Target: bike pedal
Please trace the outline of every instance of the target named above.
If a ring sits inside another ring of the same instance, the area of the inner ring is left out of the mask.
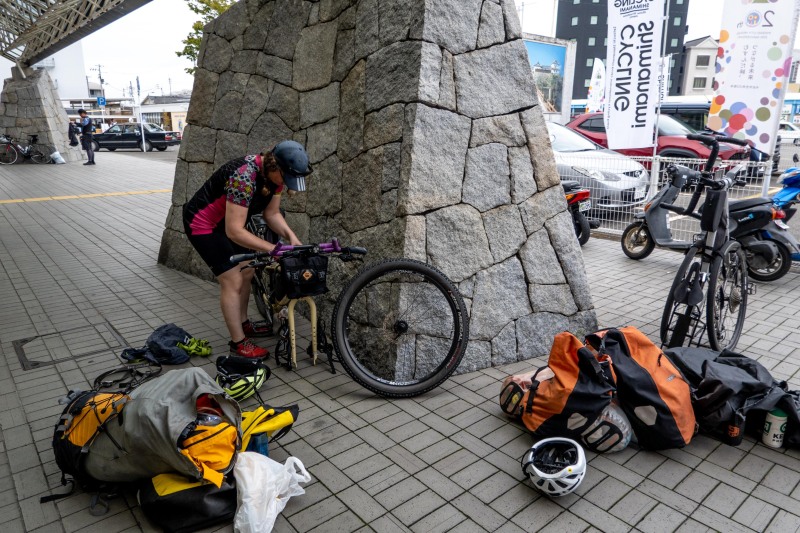
[[[757,285],[750,283],[749,285],[748,283],[747,294],[750,295],[756,295],[757,291]]]

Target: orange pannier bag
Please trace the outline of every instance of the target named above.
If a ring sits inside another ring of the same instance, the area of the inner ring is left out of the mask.
[[[627,327],[602,331],[587,336],[587,343],[602,356],[610,357],[614,367],[619,402],[630,422],[639,444],[642,448],[655,450],[682,447],[689,444],[695,432],[696,425],[689,386],[682,374],[653,342],[635,327]]]
[[[500,397],[501,408],[509,415],[519,418],[529,430],[539,437],[557,436],[578,438],[583,430],[591,424],[611,401],[615,390],[613,372],[607,358],[603,357],[599,359],[570,332],[563,332],[555,336],[548,361],[548,366],[531,373],[511,376],[504,381]]]

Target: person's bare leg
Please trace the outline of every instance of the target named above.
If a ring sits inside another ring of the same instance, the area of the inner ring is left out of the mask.
[[[255,273],[254,269],[251,268],[241,271],[242,277],[242,285],[240,291],[240,311],[242,319],[242,322],[246,321],[248,317],[248,308],[251,291],[251,282]]]
[[[245,338],[242,326],[244,319],[242,312],[241,296],[242,292],[242,285],[247,285],[249,288],[249,282],[245,284],[243,273],[236,267],[225,272],[217,277],[220,285],[220,303],[223,316],[231,336],[231,340],[235,342],[239,342]]]

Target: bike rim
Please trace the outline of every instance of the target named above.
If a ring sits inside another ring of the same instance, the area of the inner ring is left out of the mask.
[[[404,269],[394,269],[376,273],[359,286],[353,293],[344,312],[343,349],[358,372],[371,381],[397,387],[409,387],[437,379],[444,372],[448,374],[455,369],[450,367],[459,363],[459,358],[452,357],[462,343],[459,311],[449,291],[426,273]]]
[[[746,287],[744,283],[744,272],[743,267],[740,263],[739,253],[733,252],[728,255],[728,261],[724,261],[721,267],[714,296],[713,310],[715,322],[714,327],[714,334],[720,349],[732,347],[738,339],[738,335],[741,329],[740,325],[746,304]]]
[[[641,227],[636,230],[629,233],[626,238],[626,246],[628,250],[632,253],[638,253],[642,252],[645,248],[647,244],[647,238],[643,228]]]

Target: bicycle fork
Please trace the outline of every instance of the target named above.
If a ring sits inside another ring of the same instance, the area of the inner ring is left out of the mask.
[[[701,315],[700,307],[704,298],[704,288],[708,279],[708,272],[701,270],[701,263],[693,263],[687,275],[675,289],[673,294],[674,302],[673,313],[677,314],[678,318],[668,344],[668,348],[678,347],[682,346],[688,334],[691,342],[698,334],[698,328],[701,323],[699,319]],[[676,312],[677,305],[685,305],[683,312]],[[701,336],[705,328],[705,324],[699,332]]]

